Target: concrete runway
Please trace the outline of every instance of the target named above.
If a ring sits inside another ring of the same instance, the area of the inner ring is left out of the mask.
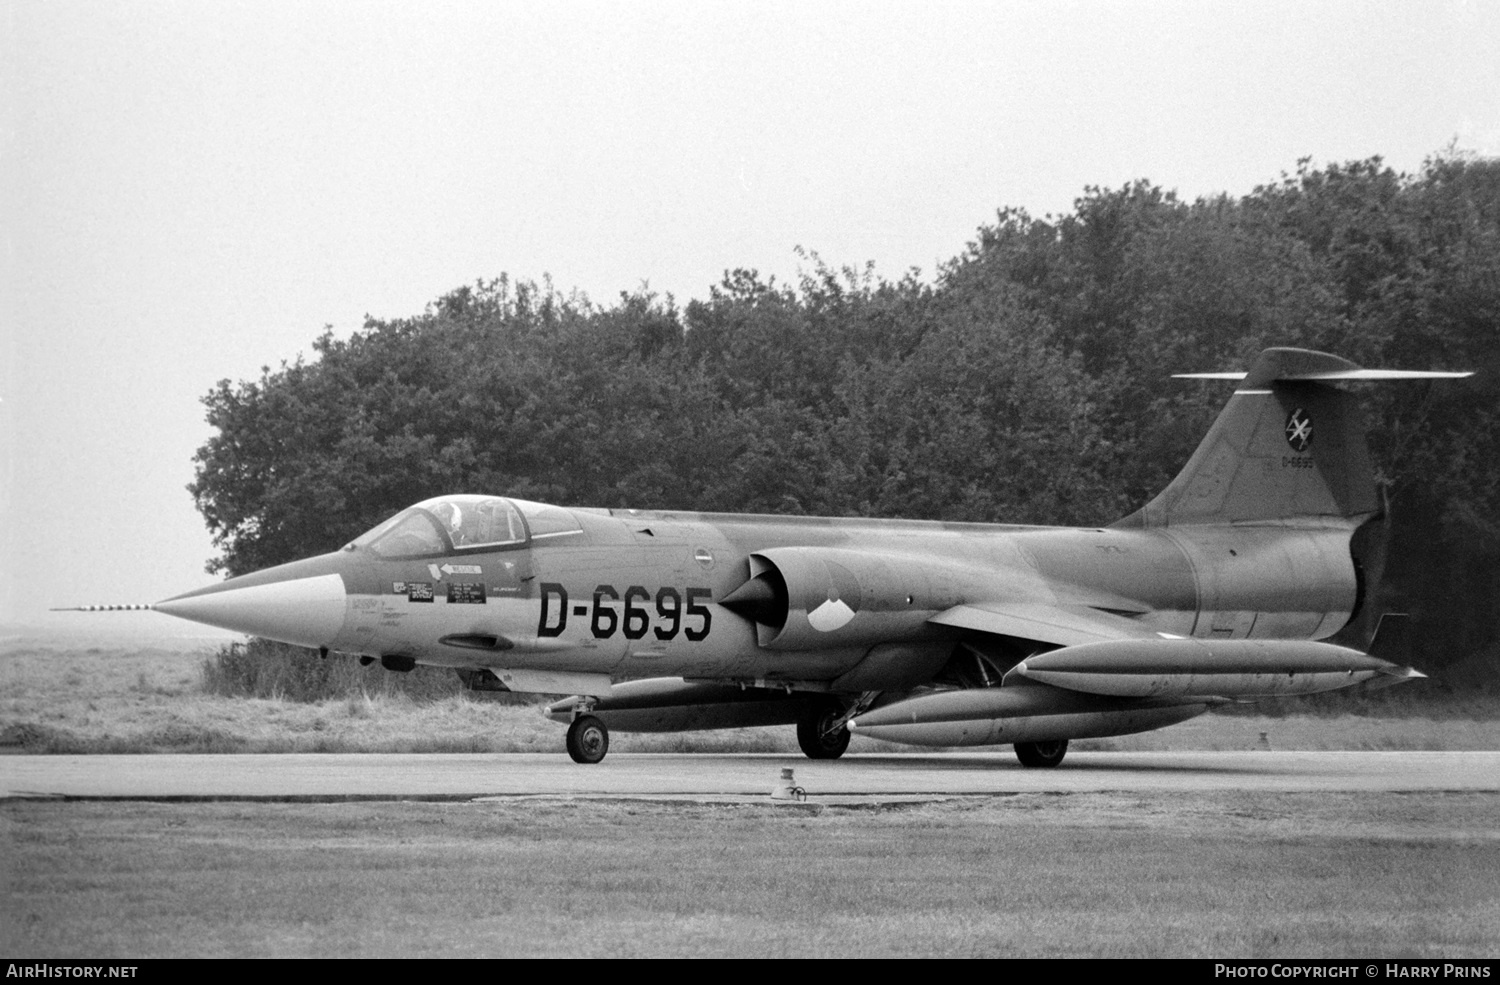
[[[1007,751],[976,753],[851,755],[834,762],[817,762],[786,754],[611,754],[601,765],[579,766],[560,754],[396,754],[0,756],[0,798],[35,797],[140,800],[445,800],[521,796],[726,800],[766,800],[787,766],[812,802],[906,800],[1032,792],[1262,790],[1270,792],[1340,791],[1353,792],[1428,791],[1500,792],[1500,752],[1072,752],[1057,770],[1023,769]]]

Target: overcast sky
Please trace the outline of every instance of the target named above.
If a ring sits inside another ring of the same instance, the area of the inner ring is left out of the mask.
[[[1379,155],[1404,172],[1447,146],[1500,155],[1500,3],[1476,2],[677,3],[77,2],[6,0],[0,13],[0,227],[5,237],[0,294],[0,622],[42,622],[47,606],[154,601],[209,583],[202,565],[215,552],[187,491],[194,451],[209,435],[200,399],[220,378],[245,379],[304,352],[327,324],[342,337],[374,317],[412,316],[449,289],[504,273],[579,289],[601,304],[646,284],[685,305],[737,266],[794,279],[799,245],[836,265],[873,263],[888,278],[950,260],[1003,205],[1042,214],[1066,211],[1085,187],[1147,178],[1186,197],[1247,193],[1309,157],[1319,164]],[[114,625],[176,627],[169,617],[147,614]]]

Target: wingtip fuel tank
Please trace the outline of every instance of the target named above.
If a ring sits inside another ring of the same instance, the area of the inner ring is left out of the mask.
[[[1178,639],[1170,640],[1110,640],[1067,647],[1026,659],[1007,672],[1006,680],[1023,679],[1090,694],[1134,698],[1203,696],[1238,699],[1311,694],[1346,687],[1380,676],[1407,677],[1412,671],[1353,649],[1314,641]]]

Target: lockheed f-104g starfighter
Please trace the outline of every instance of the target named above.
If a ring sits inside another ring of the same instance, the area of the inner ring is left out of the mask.
[[[452,668],[472,687],[563,695],[545,713],[567,726],[566,749],[579,763],[598,763],[607,753],[610,730],[667,731],[792,724],[807,756],[831,759],[843,754],[852,732],[921,746],[1012,745],[1025,766],[1057,766],[1071,739],[1129,734],[1181,722],[1225,702],[1402,681],[1422,674],[1365,652],[1325,642],[1359,613],[1367,593],[1350,537],[1380,510],[1357,407],[1341,382],[1455,377],[1469,374],[1365,369],[1332,355],[1283,347],[1264,351],[1247,373],[1188,374],[1237,381],[1228,403],[1179,475],[1142,509],[1107,526],[1082,529],[898,520],[809,518],[559,507],[491,495],[443,495],[404,510],[337,551],[238,577],[157,603],[156,611],[274,640],[351,655],[399,673],[420,664]]]

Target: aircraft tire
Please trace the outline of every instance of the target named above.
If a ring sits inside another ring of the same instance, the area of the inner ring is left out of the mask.
[[[574,762],[581,764],[598,764],[608,752],[609,740],[608,729],[602,721],[593,715],[584,715],[575,719],[570,725],[567,732],[566,745],[568,753]]]
[[[828,733],[828,726],[843,713],[843,709],[835,704],[820,706],[797,722],[797,735],[799,746],[807,757],[816,760],[832,760],[841,757],[849,745],[851,734],[846,726],[840,726],[836,732]]]
[[[1014,748],[1015,753],[1022,766],[1030,768],[1055,768],[1063,761],[1068,747],[1068,739],[1045,742],[1015,743]]]

